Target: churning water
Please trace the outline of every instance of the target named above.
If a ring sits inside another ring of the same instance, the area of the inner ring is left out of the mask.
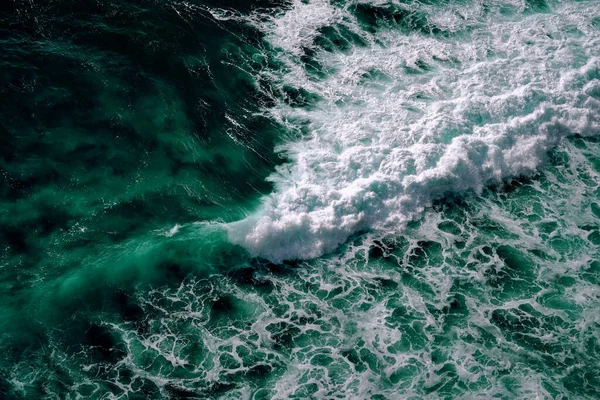
[[[198,399],[598,398],[600,394],[600,22],[600,2],[593,0],[313,0],[235,2],[161,0],[33,1],[10,0],[0,7],[0,170],[3,176],[0,217],[0,396],[11,399]]]

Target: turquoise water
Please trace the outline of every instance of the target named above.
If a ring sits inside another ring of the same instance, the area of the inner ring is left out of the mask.
[[[527,398],[592,399],[600,397],[600,3],[593,0],[449,0],[431,1],[327,0],[228,2],[204,1],[14,1],[0,4],[0,170],[3,178],[0,190],[0,397],[8,399],[270,399]]]

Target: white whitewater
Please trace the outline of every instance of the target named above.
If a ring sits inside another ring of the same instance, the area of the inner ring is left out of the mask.
[[[525,3],[518,1],[496,1],[492,6],[477,2],[462,5],[430,6],[378,1],[368,2],[381,7],[393,6],[422,12],[441,34],[405,33],[393,28],[380,29],[374,34],[363,31],[352,11],[353,4],[337,7],[324,0],[305,2],[296,0],[286,12],[268,17],[257,15],[253,23],[259,25],[274,48],[278,49],[285,71],[264,71],[265,75],[282,87],[302,89],[321,99],[312,107],[295,108],[283,101],[264,111],[294,131],[301,132],[300,139],[291,139],[276,149],[290,160],[270,177],[276,187],[255,214],[227,226],[230,240],[245,247],[251,254],[276,261],[317,257],[331,251],[359,231],[401,232],[406,223],[423,211],[432,201],[445,195],[481,191],[483,187],[510,177],[534,174],[543,165],[548,152],[566,135],[597,135],[600,131],[600,32],[591,19],[600,14],[600,2],[552,3],[552,12],[544,14],[502,13],[502,8],[525,9]],[[329,52],[314,44],[323,27],[343,28],[360,36],[367,46],[354,46],[346,51]],[[308,72],[300,58],[307,47],[328,74],[318,78]]]

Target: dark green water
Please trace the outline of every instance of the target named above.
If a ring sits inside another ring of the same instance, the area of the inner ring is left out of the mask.
[[[0,4],[0,351],[0,398],[13,399],[231,399],[600,398],[600,3],[594,0],[296,1],[10,1]]]

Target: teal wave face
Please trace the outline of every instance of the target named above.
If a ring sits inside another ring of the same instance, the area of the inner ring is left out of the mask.
[[[92,268],[104,257],[112,258],[110,248],[120,248],[130,242],[141,242],[179,223],[238,219],[260,194],[268,193],[272,187],[263,180],[279,160],[267,150],[273,147],[275,125],[254,112],[262,98],[248,74],[237,67],[244,62],[250,71],[257,66],[252,61],[260,35],[239,28],[236,37],[226,22],[218,22],[200,8],[180,9],[174,6],[137,3],[83,5],[78,2],[62,2],[43,5],[14,4],[15,12],[3,14],[3,62],[2,163],[3,256],[11,266],[8,287],[17,279],[28,287],[38,280],[52,282],[71,272]]]
[[[0,6],[0,136],[1,205],[0,232],[0,397],[10,399],[352,398],[361,399],[433,398],[598,398],[600,281],[599,8],[595,1],[308,1],[204,2],[94,1],[9,2]]]

